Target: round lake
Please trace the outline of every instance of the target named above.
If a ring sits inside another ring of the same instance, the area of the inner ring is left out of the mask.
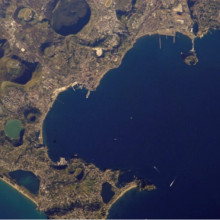
[[[19,138],[21,130],[22,130],[22,125],[20,120],[11,120],[7,122],[5,127],[5,131],[6,135],[10,138],[17,139],[15,138]]]

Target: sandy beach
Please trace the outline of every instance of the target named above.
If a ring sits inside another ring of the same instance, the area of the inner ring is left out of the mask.
[[[109,211],[112,206],[113,205],[122,197],[129,191],[135,188],[137,188],[137,186],[136,182],[132,182],[132,183],[126,186],[120,194],[115,196],[109,204],[109,205],[105,218],[106,219],[109,213]]]
[[[0,179],[12,187],[20,193],[30,200],[37,206],[38,206],[38,204],[36,200],[30,195],[26,192],[25,192],[23,188],[18,185],[14,183],[11,182],[8,178],[4,177],[0,177]]]

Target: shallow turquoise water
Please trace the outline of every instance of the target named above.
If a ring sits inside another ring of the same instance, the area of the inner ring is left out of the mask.
[[[14,189],[12,187],[0,180],[0,218],[3,219],[19,219],[17,218],[24,219],[46,219],[46,216],[42,213],[36,210],[35,207],[36,207],[34,203],[33,203],[28,199]]]

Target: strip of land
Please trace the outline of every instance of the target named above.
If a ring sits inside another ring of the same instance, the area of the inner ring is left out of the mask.
[[[30,200],[37,206],[38,206],[38,204],[34,197],[29,193],[22,187],[15,183],[10,181],[7,177],[1,176],[0,175],[0,179],[5,182],[5,183],[9,185],[23,195]]]

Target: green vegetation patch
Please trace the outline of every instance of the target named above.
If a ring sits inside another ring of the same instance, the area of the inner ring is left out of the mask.
[[[78,185],[78,190],[83,193],[88,193],[94,191],[95,183],[95,181],[90,179],[86,179],[85,181],[79,184]]]
[[[18,17],[21,21],[22,20],[26,22],[30,22],[33,18],[34,16],[34,13],[32,9],[28,8],[23,8],[19,11],[18,16]]]
[[[116,10],[127,11],[131,10],[134,0],[116,0]]]
[[[20,134],[22,130],[22,125],[20,120],[9,120],[6,124],[5,128],[4,130],[6,135],[10,138],[16,139],[20,137]]]
[[[32,78],[28,81],[27,82],[26,84],[21,84],[17,82],[7,81],[9,80],[2,81],[2,84],[1,82],[1,78],[0,81],[1,84],[0,89],[0,93],[4,95],[7,91],[7,89],[11,87],[15,87],[23,89],[26,91],[27,91],[38,83],[40,82],[42,74],[41,70],[42,69],[37,67],[35,71],[32,73],[30,74],[32,74]]]

